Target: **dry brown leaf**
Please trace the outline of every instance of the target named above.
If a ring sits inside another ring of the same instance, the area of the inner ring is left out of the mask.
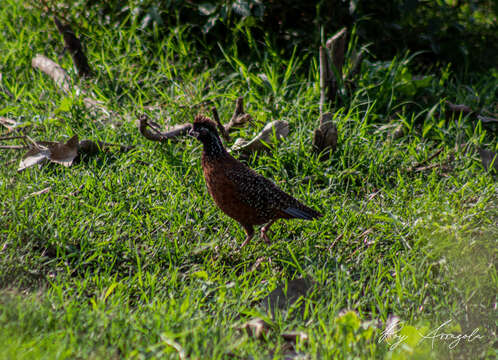
[[[17,171],[20,172],[32,166],[45,163],[48,159],[49,154],[49,150],[44,147],[32,147],[23,157],[21,160]]]
[[[20,172],[35,165],[44,163],[48,160],[66,166],[71,166],[78,153],[78,137],[75,135],[65,143],[59,143],[42,141],[34,143],[28,152],[22,158],[17,171]]]
[[[79,143],[77,134],[75,135],[65,143],[58,143],[49,147],[49,159],[53,162],[60,164],[67,167],[71,166],[74,160],[78,154],[78,145]]]
[[[232,151],[249,152],[265,150],[268,150],[268,145],[274,145],[274,140],[278,141],[279,140],[288,136],[289,132],[289,127],[288,122],[281,120],[277,120],[267,124],[263,129],[256,137],[251,140],[247,142],[242,139],[237,139],[232,147]],[[275,134],[275,137],[272,135]]]

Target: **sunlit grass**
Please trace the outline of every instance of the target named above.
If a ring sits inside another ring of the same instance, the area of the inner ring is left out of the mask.
[[[0,358],[18,359],[131,358],[178,358],[180,349],[190,358],[228,358],[230,353],[243,358],[283,358],[284,342],[279,334],[297,329],[309,334],[309,342],[297,344],[297,351],[312,358],[460,358],[493,356],[496,274],[497,202],[496,181],[483,168],[473,150],[477,144],[496,151],[496,135],[466,118],[452,119],[440,117],[437,105],[445,98],[491,110],[497,78],[484,73],[466,85],[447,69],[440,74],[415,74],[409,54],[383,64],[370,59],[363,64],[354,92],[344,93],[346,103],[333,111],[339,134],[338,148],[329,161],[321,162],[311,151],[311,135],[317,123],[319,91],[317,66],[297,50],[290,59],[282,58],[270,44],[249,44],[254,51],[252,63],[237,55],[234,44],[215,65],[211,54],[198,52],[188,40],[188,28],[175,29],[151,43],[139,27],[117,29],[91,28],[85,35],[88,57],[98,76],[81,85],[120,115],[109,119],[88,113],[80,99],[63,95],[51,79],[31,68],[31,57],[40,52],[56,60],[75,77],[70,57],[62,52],[62,42],[51,22],[13,2],[0,10],[3,38],[0,42],[2,84],[14,97],[1,90],[0,115],[25,123],[32,138],[40,140],[63,140],[73,136],[136,146],[130,153],[109,152],[66,168],[54,165],[15,172],[21,153],[10,150],[0,151],[0,182]],[[165,144],[149,142],[136,129],[136,116],[147,104],[159,107],[147,113],[160,124],[190,122],[200,108],[189,106],[208,100],[216,103],[222,120],[230,119],[236,97],[242,96],[256,123],[234,134],[249,139],[271,120],[284,119],[290,123],[291,135],[270,152],[249,158],[249,165],[325,215],[315,222],[281,221],[272,228],[270,247],[257,239],[242,251],[237,251],[244,237],[241,227],[216,209],[205,188],[200,165],[200,145],[189,138]],[[443,341],[433,351],[427,343],[390,350],[388,344],[379,340],[382,330],[368,323],[385,322],[393,314],[423,334],[451,318],[466,333],[479,326],[484,340],[450,350]],[[268,339],[258,341],[237,330],[237,325],[255,316],[270,317],[259,302],[280,283],[301,277],[311,277],[317,285],[302,307],[276,313]],[[412,169],[441,148],[441,154],[430,162],[439,166],[418,172]],[[392,136],[396,125],[403,129],[403,137]],[[49,186],[47,194],[31,195]],[[262,257],[260,267],[251,268]]]

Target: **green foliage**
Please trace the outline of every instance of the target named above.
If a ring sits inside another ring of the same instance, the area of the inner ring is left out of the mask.
[[[256,42],[264,42],[269,34],[272,45],[285,50],[288,56],[297,46],[301,53],[316,53],[323,30],[325,35],[330,34],[345,26],[351,29],[356,25],[361,43],[370,44],[370,50],[378,59],[387,60],[407,50],[425,54],[417,59],[427,66],[440,62],[463,66],[470,71],[495,65],[494,60],[498,54],[498,2],[491,0],[474,0],[468,1],[446,0],[431,1],[409,0],[395,0],[378,2],[369,0],[329,1],[308,2],[299,0],[285,1],[235,0],[223,1],[147,0],[124,2],[115,0],[109,1],[80,0],[68,2],[52,0],[48,2],[56,12],[65,14],[76,22],[88,22],[117,27],[137,27],[155,38],[168,32],[171,27],[187,26],[189,36],[197,42],[197,46],[207,47],[212,50],[217,50],[217,44],[228,45],[238,41],[249,29]]]

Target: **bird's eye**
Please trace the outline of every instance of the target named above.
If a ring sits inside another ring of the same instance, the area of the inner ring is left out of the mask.
[[[205,135],[209,132],[208,131],[206,128],[199,128],[199,130],[198,130],[200,134]]]

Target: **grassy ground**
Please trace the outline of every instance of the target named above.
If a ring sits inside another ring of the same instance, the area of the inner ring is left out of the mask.
[[[484,170],[474,149],[478,145],[497,151],[496,134],[467,118],[451,119],[439,104],[443,99],[496,111],[497,71],[461,78],[446,69],[414,73],[413,60],[408,55],[383,64],[370,57],[362,66],[355,91],[343,97],[344,106],[334,111],[339,134],[338,148],[329,161],[321,162],[311,152],[311,137],[318,115],[319,88],[316,61],[309,66],[303,53],[284,59],[270,45],[256,44],[241,34],[241,41],[250,43],[251,61],[238,55],[234,44],[217,63],[212,55],[200,53],[185,37],[185,29],[174,29],[164,36],[152,35],[135,27],[124,29],[93,27],[83,31],[88,56],[97,76],[81,85],[118,114],[110,119],[89,113],[77,96],[64,96],[49,77],[31,69],[31,59],[40,52],[72,70],[70,55],[62,53],[62,42],[51,21],[10,0],[0,9],[1,99],[0,115],[18,120],[35,140],[67,140],[70,136],[133,145],[133,151],[104,153],[68,168],[52,165],[16,173],[20,152],[2,149],[0,156],[0,359],[193,358],[375,358],[496,358],[496,246],[498,213],[496,179]],[[160,124],[189,122],[200,109],[189,106],[208,99],[216,102],[222,120],[229,119],[235,98],[243,96],[256,123],[236,134],[249,139],[274,118],[290,122],[290,136],[270,153],[249,158],[249,165],[325,215],[315,222],[282,221],[273,226],[271,247],[257,239],[240,252],[238,248],[244,237],[241,227],[216,209],[205,188],[200,165],[201,146],[190,138],[161,145],[142,138],[136,128],[136,114],[144,112],[144,105],[159,105],[147,113]],[[313,279],[313,285],[297,305],[276,310],[273,317],[260,303],[276,287],[298,278]],[[266,319],[272,328],[264,339],[256,339],[237,329],[239,325],[255,317]],[[477,327],[480,338],[451,345],[450,339],[420,339],[450,320],[438,333],[469,334]],[[395,346],[399,337],[383,338],[384,323],[393,314],[401,319],[399,345]],[[298,341],[293,354],[280,334],[298,330],[308,334],[308,341]],[[429,168],[412,170],[418,163]],[[440,154],[424,164],[440,148]]]

